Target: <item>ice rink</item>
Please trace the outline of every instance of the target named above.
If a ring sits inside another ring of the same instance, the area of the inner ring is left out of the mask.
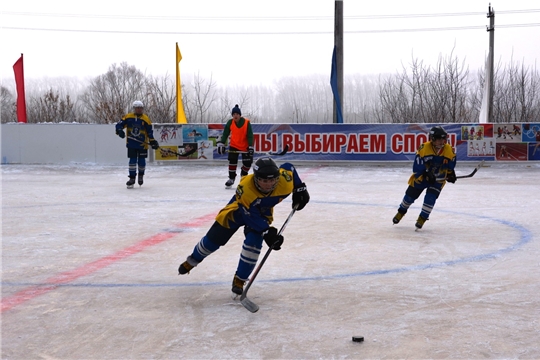
[[[297,167],[311,194],[310,204],[293,216],[284,233],[285,242],[281,251],[273,251],[249,291],[249,298],[261,307],[253,314],[231,298],[231,284],[241,250],[242,232],[185,276],[177,276],[177,268],[212,224],[214,217],[235,192],[224,188],[228,166],[188,164],[161,166],[149,164],[144,186],[127,190],[127,158],[125,166],[58,166],[2,165],[2,359],[455,359],[540,359],[540,163],[489,164],[472,177],[446,186],[423,230],[414,232],[414,224],[420,210],[420,198],[398,226],[391,221],[404,194],[412,164],[395,165],[329,166],[301,165]],[[289,199],[275,208],[275,226],[279,228],[292,209]],[[458,163],[457,175],[469,173],[476,163]],[[364,336],[365,342],[351,342],[352,336]]]

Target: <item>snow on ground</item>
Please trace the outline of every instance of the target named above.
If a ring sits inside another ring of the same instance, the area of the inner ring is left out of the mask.
[[[235,192],[224,188],[227,172],[226,165],[149,165],[144,186],[126,190],[127,166],[74,165],[70,166],[2,165],[2,359],[46,359],[289,358],[454,358],[539,358],[540,226],[538,222],[540,163],[489,164],[472,177],[446,185],[428,222],[420,232],[413,229],[421,206],[418,200],[400,224],[394,226],[391,221],[406,188],[411,165],[316,166],[301,164],[297,169],[308,186],[312,201],[292,218],[284,233],[286,239],[282,251],[272,252],[249,292],[249,298],[261,307],[254,315],[230,297],[230,288],[241,248],[242,231],[187,275],[177,276],[177,268],[210,226],[216,214]],[[275,208],[275,224],[278,228],[292,211],[289,199]],[[474,165],[458,164],[458,175],[468,173]],[[365,336],[364,343],[351,342],[352,336]]]

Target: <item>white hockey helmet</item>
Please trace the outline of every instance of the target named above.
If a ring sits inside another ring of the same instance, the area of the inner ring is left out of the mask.
[[[135,108],[144,108],[144,105],[142,101],[136,100],[138,101],[134,101],[132,105],[134,109]]]

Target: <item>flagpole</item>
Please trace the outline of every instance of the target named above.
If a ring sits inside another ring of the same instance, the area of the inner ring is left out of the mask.
[[[488,109],[487,122],[493,122],[493,104],[494,90],[493,92],[494,84],[494,43],[495,21],[495,13],[493,9],[489,3],[489,12],[487,16],[490,20],[490,25],[488,30],[487,30],[490,34],[489,57],[489,94]]]
[[[335,89],[332,89],[338,94],[334,94],[334,106],[333,123],[343,123],[342,109],[343,99],[343,0],[335,0],[334,31],[334,48],[332,69],[335,71],[334,85]]]

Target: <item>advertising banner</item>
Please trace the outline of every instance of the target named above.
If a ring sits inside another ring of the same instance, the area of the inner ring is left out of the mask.
[[[429,128],[440,125],[449,133],[448,143],[455,149],[458,161],[540,161],[540,123],[471,124],[310,124],[253,124],[255,157],[268,153],[277,153],[289,149],[281,160],[324,161],[412,161],[420,145],[428,140]],[[171,152],[156,151],[156,161],[223,160],[227,158],[227,154],[221,155],[217,154],[215,144],[221,137],[224,124],[154,124],[154,133],[162,148],[168,148],[179,154],[190,154],[186,156],[171,155]]]

